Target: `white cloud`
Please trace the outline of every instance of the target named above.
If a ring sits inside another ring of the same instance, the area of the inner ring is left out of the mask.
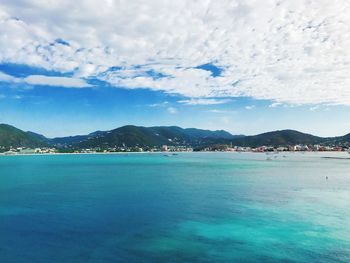
[[[274,108],[282,105],[282,103],[280,103],[276,102],[278,103],[274,102],[276,103],[271,103],[269,106],[269,108]]]
[[[103,0],[74,1],[66,0],[58,1],[2,0],[0,4],[0,62],[20,63],[63,72],[75,72],[75,78],[97,78],[113,85],[131,89],[138,88],[147,88],[181,95],[191,98],[211,98],[245,96],[260,99],[270,99],[277,103],[302,104],[316,104],[329,103],[350,105],[350,64],[348,60],[350,56],[350,35],[348,26],[350,22],[350,2],[346,0],[329,1],[325,0],[314,1],[302,0],[285,1],[275,0],[264,1],[258,0],[213,0],[195,1],[149,0],[119,1]],[[195,68],[200,65],[213,62],[224,70],[219,77],[213,77],[210,71]],[[149,70],[159,73],[162,77],[154,77],[149,74]],[[109,67],[121,67],[117,70],[106,72]],[[73,83],[78,87],[84,84],[78,81]],[[49,83],[56,82],[51,79]]]
[[[212,113],[225,114],[235,114],[238,112],[230,110],[225,110],[214,109],[206,111]]]
[[[12,76],[7,74],[0,71],[0,82],[16,82],[17,80],[18,79]]]
[[[177,108],[173,107],[168,107],[167,110],[168,113],[172,114],[176,114],[178,112]]]
[[[81,88],[90,87],[90,85],[83,80],[78,78],[62,77],[45,76],[41,75],[32,75],[25,78],[24,77],[24,82],[25,82],[31,85],[41,85],[54,86],[72,88]]]
[[[11,98],[18,100],[22,99],[24,97],[20,95],[15,95]]]
[[[4,73],[0,71],[0,81],[6,82],[21,83],[25,83],[31,85],[40,85],[53,86],[69,88],[82,88],[91,87],[90,83],[89,85],[85,80],[79,78],[65,77],[50,76],[40,75],[30,75],[24,78],[18,78]]]
[[[310,107],[309,111],[310,110],[311,111],[315,111],[319,109],[320,109],[319,105],[315,105],[317,106]]]
[[[228,112],[224,110],[212,109],[213,110],[208,110],[208,112],[215,113],[226,113]]]
[[[244,107],[246,108],[244,109],[251,110],[255,108],[255,105],[249,105]]]
[[[212,105],[223,104],[227,103],[231,101],[231,99],[219,99],[201,98],[193,98],[191,99],[181,100],[177,102],[188,105]]]
[[[167,101],[163,101],[165,102],[159,103],[150,104],[147,106],[152,107],[163,107],[169,104],[169,102]]]
[[[0,99],[2,99],[6,98],[6,95],[2,94],[0,94]]]

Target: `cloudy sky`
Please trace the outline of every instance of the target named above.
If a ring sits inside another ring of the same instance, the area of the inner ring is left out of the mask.
[[[350,0],[198,0],[86,0],[82,1],[64,0],[0,0],[0,122],[11,124],[23,129],[37,131],[49,136],[79,134],[93,131],[111,129],[125,124],[146,125],[177,125],[185,127],[224,129],[236,134],[254,134],[270,130],[290,128],[323,136],[342,135],[350,131]]]

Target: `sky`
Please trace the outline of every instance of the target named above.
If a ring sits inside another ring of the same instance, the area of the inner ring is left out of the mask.
[[[224,129],[234,134],[250,135],[278,129],[293,129],[321,136],[335,136],[350,133],[350,2],[346,0],[199,0],[87,0],[83,1],[61,0],[0,0],[0,123],[7,123],[22,129],[34,131],[50,137],[84,134],[98,130],[107,130],[129,124],[147,126],[172,125],[216,130]]]

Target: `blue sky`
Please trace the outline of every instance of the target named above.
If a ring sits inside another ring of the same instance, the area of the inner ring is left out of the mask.
[[[350,23],[350,4],[345,0],[336,3],[303,1],[270,1],[266,3],[245,0],[229,1],[162,1],[154,0],[116,1],[112,0],[75,2],[66,0],[54,2],[21,0],[5,0],[0,3],[0,122],[11,124],[25,130],[38,132],[50,137],[83,134],[97,130],[106,130],[129,124],[148,126],[167,125],[213,129],[224,129],[236,134],[254,134],[277,129],[294,129],[322,136],[343,135],[350,132],[350,78],[349,74],[350,36],[346,25]]]
[[[91,87],[79,89],[45,85],[31,85],[19,83],[0,82],[0,122],[12,124],[22,129],[36,131],[51,137],[78,134],[83,134],[97,130],[106,130],[129,124],[148,126],[165,125],[176,125],[184,127],[194,127],[210,129],[224,129],[236,134],[254,134],[270,130],[290,128],[325,136],[338,135],[344,134],[350,131],[349,110],[348,106],[302,105],[275,104],[269,100],[258,100],[246,97],[231,97],[218,100],[214,99],[193,99],[178,95],[144,89],[131,89],[113,87],[106,83],[91,79]],[[61,76],[57,73],[20,65],[7,65],[1,64],[0,70],[16,77],[24,77],[36,74],[52,76]]]

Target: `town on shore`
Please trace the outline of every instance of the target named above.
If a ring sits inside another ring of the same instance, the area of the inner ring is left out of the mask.
[[[245,147],[222,144],[208,146],[207,147],[195,148],[187,146],[168,146],[168,145],[149,147],[111,147],[103,149],[99,147],[91,148],[74,149],[66,148],[44,147],[38,148],[16,147],[0,147],[0,155],[22,155],[45,154],[58,154],[63,153],[67,154],[72,153],[72,154],[87,153],[112,153],[135,152],[253,152],[257,153],[272,152],[343,152],[350,151],[350,148],[339,146],[309,145],[305,145],[299,144],[295,145],[281,146],[277,147],[273,146]]]

